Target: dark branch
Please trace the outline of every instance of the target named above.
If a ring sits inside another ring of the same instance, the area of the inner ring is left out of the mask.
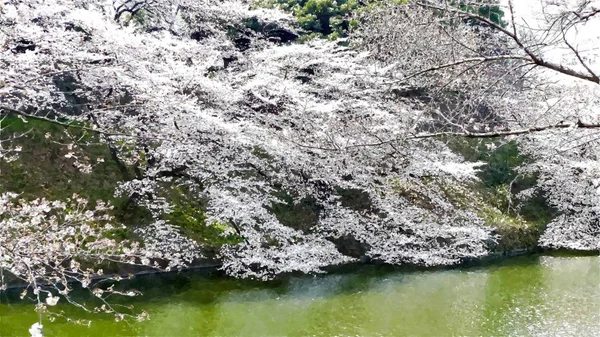
[[[463,64],[470,63],[481,63],[497,61],[502,60],[513,60],[532,61],[528,58],[523,56],[517,55],[497,55],[499,56],[477,57],[467,58],[444,64],[428,68],[409,75],[395,82],[403,82],[411,78],[430,72],[444,69],[449,68]]]
[[[446,132],[424,133],[415,134],[397,138],[371,143],[367,143],[351,145],[341,148],[332,148],[308,145],[296,142],[292,142],[296,145],[303,148],[308,148],[334,152],[358,148],[371,147],[377,147],[385,145],[391,145],[398,142],[449,136],[469,138],[495,138],[509,136],[523,135],[555,129],[566,129],[570,128],[591,129],[600,129],[600,123],[586,123],[578,120],[576,123],[563,123],[540,126],[511,130],[484,132]]]
[[[600,85],[600,79],[596,76],[587,74],[557,63],[546,61],[524,45],[519,36],[487,18],[449,6],[443,7],[427,2],[417,2],[417,5],[427,8],[442,11],[446,11],[458,14],[481,22],[511,38],[527,55],[533,63],[546,68],[563,74],[595,83]]]
[[[129,13],[131,17],[135,16],[142,8],[143,10],[143,6],[147,4],[147,1],[141,1],[135,2],[129,1],[125,1],[125,2],[118,6],[113,9],[115,9],[115,13],[114,20],[117,21],[119,20],[121,16],[125,13]]]
[[[348,148],[379,146],[401,141],[406,140],[411,140],[431,138],[446,136],[452,136],[470,138],[494,138],[507,136],[528,134],[545,131],[553,129],[565,129],[569,128],[592,129],[600,129],[600,123],[586,123],[578,120],[576,123],[562,123],[512,130],[485,132],[471,132],[467,131],[463,132],[447,132],[425,133],[410,135],[406,137],[393,139],[381,142],[355,145],[349,146]]]
[[[584,21],[588,21],[588,20],[596,15],[600,14],[600,9],[594,8],[592,7],[591,11],[586,13],[580,12],[573,12],[574,15],[583,22]]]
[[[569,43],[566,37],[566,33],[564,28],[561,30],[563,41],[575,55],[577,58],[579,62],[596,81],[598,83],[600,83],[600,79],[585,62],[576,48]]]
[[[145,139],[160,140],[165,140],[167,139],[156,137],[150,137],[131,134],[123,133],[117,133],[81,125],[76,124],[72,122],[64,122],[54,119],[42,116],[33,115],[20,110],[9,107],[8,106],[0,105],[0,112],[3,112],[16,115],[19,115],[23,117],[47,122],[67,128],[74,128],[95,133],[106,136],[124,137],[133,138]]]

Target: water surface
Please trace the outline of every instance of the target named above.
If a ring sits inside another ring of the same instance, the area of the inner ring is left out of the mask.
[[[85,315],[70,306],[57,306],[66,316],[76,319],[93,319],[90,327],[77,326],[62,319],[43,324],[46,336],[578,336],[600,336],[600,256],[579,257],[529,256],[505,261],[496,265],[447,270],[425,271],[402,271],[370,266],[351,272],[313,277],[296,277],[267,284],[247,282],[197,273],[166,277],[147,277],[136,280],[134,285],[146,294],[132,302],[136,311],[147,310],[152,319],[144,322],[117,323],[108,315]],[[7,304],[11,295],[2,294],[0,298],[0,336],[23,336],[38,316],[31,307],[18,303]]]

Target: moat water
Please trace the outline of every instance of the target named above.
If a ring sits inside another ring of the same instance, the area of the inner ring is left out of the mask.
[[[145,294],[120,304],[133,306],[133,312],[147,311],[152,319],[142,322],[116,322],[113,315],[87,314],[76,308],[59,303],[54,309],[70,319],[91,319],[91,326],[78,326],[59,317],[53,322],[43,321],[45,336],[311,336],[574,336],[579,337],[600,336],[600,256],[565,257],[540,255],[515,258],[490,265],[431,271],[400,270],[387,267],[369,266],[327,275],[291,277],[268,283],[241,281],[205,272],[185,273],[177,275],[141,277],[129,284]],[[39,319],[32,304],[25,304],[11,293],[0,293],[0,336],[28,336],[28,328]],[[80,301],[91,299],[81,294]]]

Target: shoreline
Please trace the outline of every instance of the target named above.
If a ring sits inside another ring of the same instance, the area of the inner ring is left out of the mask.
[[[410,264],[395,265],[378,262],[357,261],[338,265],[333,265],[322,268],[327,273],[341,273],[353,271],[363,266],[372,265],[382,266],[394,270],[410,272],[411,271],[433,271],[468,268],[493,265],[516,257],[537,255],[554,256],[574,257],[587,256],[600,256],[600,250],[581,250],[559,249],[551,249],[536,247],[533,249],[519,249],[502,252],[496,252],[480,258],[465,260],[453,265],[439,265],[429,266]],[[91,278],[95,282],[101,282],[117,275],[118,275],[124,280],[129,280],[141,277],[167,275],[174,275],[182,273],[197,272],[220,271],[221,263],[215,262],[199,264],[200,263],[178,270],[165,271],[155,269],[138,271],[130,273],[99,275]],[[29,284],[22,283],[9,285],[4,289],[0,289],[0,293],[5,292],[23,289],[29,287]],[[276,276],[272,280],[276,280],[295,275],[310,275],[301,273],[290,273]],[[253,280],[259,282],[270,282],[268,281]],[[77,281],[72,281],[72,283],[77,283]],[[230,277],[225,274],[224,277]]]

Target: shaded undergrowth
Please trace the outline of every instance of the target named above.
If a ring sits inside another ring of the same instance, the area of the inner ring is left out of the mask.
[[[506,250],[527,248],[532,250],[537,244],[539,237],[556,212],[548,204],[544,195],[537,190],[528,198],[519,198],[519,192],[534,188],[538,177],[534,174],[523,174],[519,172],[519,168],[531,163],[531,158],[520,153],[518,143],[499,139],[484,139],[452,138],[445,141],[454,152],[462,155],[469,162],[483,162],[479,174],[481,181],[471,187],[474,194],[480,198],[479,202],[475,204],[477,212],[489,225],[496,228],[498,233],[502,238],[502,249]]]

